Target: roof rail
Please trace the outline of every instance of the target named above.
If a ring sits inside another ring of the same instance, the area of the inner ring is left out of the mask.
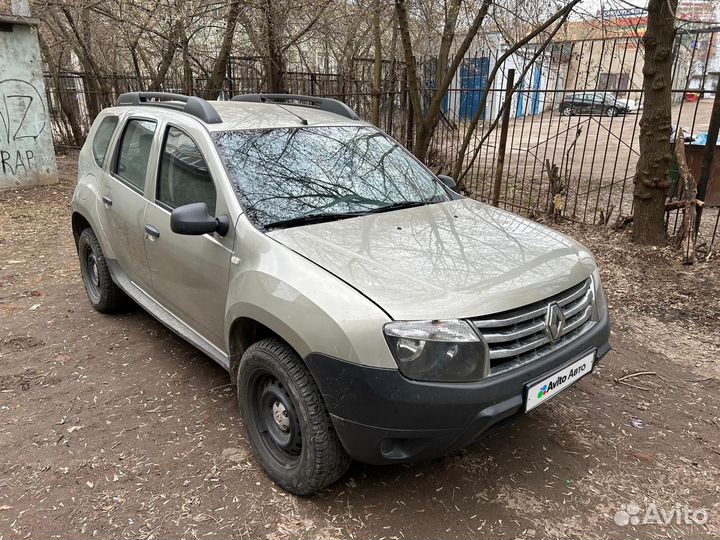
[[[312,96],[288,94],[245,94],[232,97],[232,101],[268,103],[275,103],[294,106],[309,107],[343,116],[353,120],[360,120],[359,116],[347,105],[340,101],[335,99]]]
[[[116,106],[134,106],[143,105],[170,108],[181,111],[196,117],[206,123],[213,124],[222,122],[221,118],[213,106],[207,101],[199,97],[163,92],[128,92],[120,95],[116,101]]]

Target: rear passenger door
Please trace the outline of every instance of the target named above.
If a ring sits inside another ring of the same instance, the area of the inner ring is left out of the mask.
[[[592,101],[591,112],[592,114],[601,115],[604,111],[605,96],[602,94],[592,94]]]
[[[154,120],[142,118],[129,118],[124,126],[115,150],[109,173],[105,173],[101,193],[101,203],[103,207],[100,211],[102,225],[116,258],[121,271],[136,284],[146,289],[151,283],[150,272],[145,252],[143,224],[148,201],[145,197],[145,189],[151,164],[150,158],[158,123]]]
[[[578,109],[581,114],[590,114],[592,105],[592,96],[589,94],[578,94]]]
[[[210,151],[209,145],[204,148],[184,130],[169,123],[164,129],[155,184],[155,201],[149,203],[145,219],[146,235],[146,250],[152,274],[153,290],[157,299],[176,316],[191,326],[219,349],[224,349],[224,324],[230,262],[232,254],[234,231],[232,225],[225,237],[215,233],[197,236],[175,234],[170,227],[170,215],[173,209],[186,204],[205,202],[212,216],[230,213],[207,164],[204,153]]]

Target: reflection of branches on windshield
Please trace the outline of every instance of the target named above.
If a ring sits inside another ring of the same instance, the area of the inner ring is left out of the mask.
[[[362,211],[375,207],[406,202],[437,200],[439,194],[444,196],[432,174],[396,143],[373,127],[347,127],[301,128],[280,128],[268,130],[225,132],[217,133],[213,137],[229,173],[230,178],[249,217],[257,221],[289,219],[334,206],[344,213]]]

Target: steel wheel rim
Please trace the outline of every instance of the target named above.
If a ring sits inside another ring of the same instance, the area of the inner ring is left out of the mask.
[[[97,302],[101,296],[100,287],[100,281],[97,257],[91,248],[87,246],[85,251],[84,262],[84,279],[87,290],[93,300]]]
[[[302,450],[302,433],[296,408],[285,386],[273,375],[266,371],[258,371],[251,381],[249,398],[251,419],[258,433],[261,443],[267,452],[279,466],[288,469],[293,468],[299,461]]]

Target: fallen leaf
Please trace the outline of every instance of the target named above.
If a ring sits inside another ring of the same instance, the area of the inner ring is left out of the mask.
[[[636,450],[631,453],[631,455],[641,461],[643,461],[649,463],[653,461],[654,461],[653,456],[647,452],[639,451]]]

